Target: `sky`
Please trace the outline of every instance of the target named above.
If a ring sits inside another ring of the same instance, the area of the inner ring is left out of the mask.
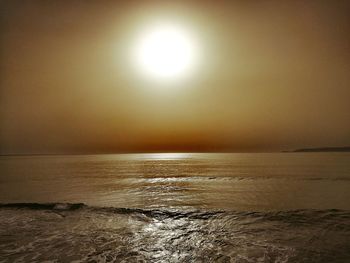
[[[350,145],[350,3],[346,1],[99,1],[33,1],[1,0],[0,7],[0,154],[151,152],[193,152],[210,151],[253,152],[291,150],[295,148]],[[196,41],[199,55],[196,67],[186,78],[160,81],[142,76],[136,69],[131,55],[139,33],[154,22],[179,25],[187,29]]]

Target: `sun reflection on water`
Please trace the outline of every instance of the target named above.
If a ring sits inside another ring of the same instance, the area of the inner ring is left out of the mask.
[[[152,153],[150,154],[140,154],[140,159],[159,160],[171,160],[188,159],[190,158],[194,155],[190,153]]]

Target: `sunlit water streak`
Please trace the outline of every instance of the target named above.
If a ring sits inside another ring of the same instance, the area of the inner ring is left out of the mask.
[[[197,262],[349,262],[350,256],[350,153],[226,154],[167,154],[95,155],[73,156],[28,156],[0,158],[0,203],[10,203],[14,205],[0,207],[0,262],[57,260],[65,262],[74,260],[112,262]],[[85,203],[86,205],[65,205],[71,203]],[[30,202],[34,204],[13,204]]]

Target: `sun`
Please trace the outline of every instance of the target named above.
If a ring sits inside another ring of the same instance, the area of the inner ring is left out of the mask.
[[[144,31],[136,42],[136,46],[134,52],[135,63],[139,71],[148,77],[152,77],[158,79],[173,79],[187,76],[193,69],[197,60],[197,48],[194,40],[190,33],[184,28],[171,24],[166,24],[162,23],[151,27]]]

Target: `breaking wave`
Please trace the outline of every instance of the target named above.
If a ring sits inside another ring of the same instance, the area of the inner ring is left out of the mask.
[[[0,205],[0,262],[12,262],[17,260],[25,262],[55,260],[62,262],[74,261],[79,262],[350,262],[350,211],[333,209],[321,210],[263,211],[223,211],[201,210],[124,208],[90,206],[82,203],[9,203]]]

